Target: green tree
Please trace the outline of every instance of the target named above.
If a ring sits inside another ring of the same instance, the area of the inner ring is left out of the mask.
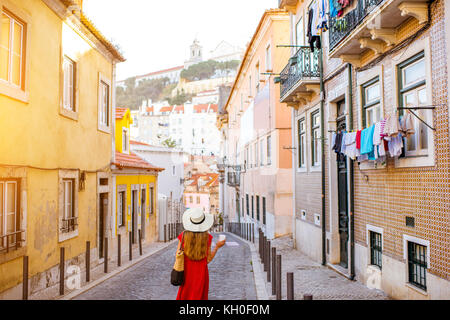
[[[117,105],[123,107],[127,107],[133,110],[138,108],[142,105],[142,101],[150,99],[153,100],[159,100],[162,94],[166,88],[170,86],[168,78],[156,79],[146,79],[142,80],[136,83],[136,77],[132,77],[125,80],[125,87],[117,86],[116,93]]]
[[[205,79],[209,79],[215,74],[217,70],[229,72],[233,70],[236,70],[240,63],[240,61],[236,60],[221,62],[213,60],[210,60],[202,62],[193,65],[186,69],[181,72],[180,76],[185,79],[191,81],[196,81]]]
[[[177,145],[176,141],[171,138],[169,138],[165,140],[162,143],[162,145],[167,147],[170,148],[175,148]]]

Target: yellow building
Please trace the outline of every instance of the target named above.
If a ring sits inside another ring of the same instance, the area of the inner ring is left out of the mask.
[[[0,299],[22,298],[22,268],[25,255],[29,260],[29,295],[55,296],[58,292],[60,248],[64,246],[66,265],[79,266],[84,271],[84,257],[87,241],[90,241],[92,265],[100,262],[102,239],[112,235],[110,223],[113,184],[111,180],[110,163],[115,161],[113,152],[114,138],[114,102],[115,64],[125,60],[118,50],[106,40],[81,11],[82,1],[62,0],[0,0]]]
[[[157,241],[157,182],[158,172],[165,169],[157,168],[130,151],[130,127],[132,120],[129,109],[125,108],[116,108],[116,129],[115,138],[116,144],[115,159],[112,164],[113,182],[115,186],[115,204],[116,211],[113,219],[115,226],[115,233],[128,242],[129,236],[131,234],[133,244],[138,244],[139,240],[139,235],[141,235],[143,242],[150,242]]]

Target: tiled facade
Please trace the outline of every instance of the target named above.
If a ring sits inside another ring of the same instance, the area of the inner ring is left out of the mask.
[[[325,194],[326,264],[369,286],[380,288],[393,298],[408,299],[450,299],[450,237],[450,166],[448,87],[448,75],[446,45],[449,37],[444,31],[445,23],[445,1],[437,0],[430,3],[429,23],[419,24],[417,19],[410,17],[397,28],[397,44],[385,53],[376,57],[372,50],[362,51],[358,65],[352,65],[350,75],[347,63],[338,58],[329,58],[328,33],[323,33],[324,125],[325,137],[323,141],[325,154],[324,169]],[[347,162],[349,237],[347,267],[338,267],[341,257],[338,226],[338,189],[336,155],[330,145],[332,134],[336,129],[337,103],[345,100],[345,118],[348,130],[363,130],[361,91],[362,84],[378,76],[381,89],[381,117],[385,117],[396,109],[399,104],[399,92],[396,66],[423,51],[427,71],[426,82],[428,104],[435,106],[428,124],[437,130],[426,129],[428,134],[433,136],[432,143],[429,147],[431,155],[426,162],[421,163],[419,158],[388,158],[387,163],[377,167],[370,163]],[[322,261],[322,224],[315,224],[315,214],[322,214],[322,170],[314,171],[308,164],[304,170],[298,169],[298,159],[295,159],[295,193],[294,200],[296,221],[294,234],[297,248],[318,261]],[[427,250],[426,289],[418,289],[408,282],[408,258],[407,245],[408,241],[424,244]],[[320,105],[320,96],[314,98],[307,103],[293,105],[293,125],[294,145],[298,147],[298,120]],[[370,262],[370,242],[368,238],[369,230],[376,230],[382,234],[382,268],[375,268]],[[301,13],[306,17],[307,7],[312,1],[298,2],[295,10],[291,9],[291,23],[295,23]],[[352,199],[354,220],[354,250],[351,245],[351,206]],[[414,227],[406,226],[406,217],[414,217]],[[306,151],[307,158],[311,149],[308,138]],[[351,175],[353,179],[353,199],[351,197]],[[377,276],[376,284],[372,283],[373,275]],[[307,138],[311,127],[307,124]],[[306,216],[302,216],[302,210],[306,210]],[[349,111],[349,101],[353,102]],[[292,155],[298,158],[297,152]]]

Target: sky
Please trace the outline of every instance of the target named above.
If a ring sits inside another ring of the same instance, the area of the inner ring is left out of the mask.
[[[233,45],[240,46],[244,49],[252,37],[265,10],[278,7],[278,0],[128,0],[84,0],[84,10],[86,14],[107,38],[119,45],[127,61],[117,66],[117,80],[122,80],[132,76],[145,74],[151,72],[182,65],[188,57],[188,48],[196,37],[203,47],[203,55],[204,59],[223,39]]]

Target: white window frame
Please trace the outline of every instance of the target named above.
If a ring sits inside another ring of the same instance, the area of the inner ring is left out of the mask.
[[[379,267],[370,263],[371,261],[371,249],[370,236],[370,232],[374,232],[380,234],[381,234],[381,240],[382,256],[382,261],[384,256],[384,239],[383,228],[378,227],[368,224],[366,224],[366,244],[368,249],[367,252],[367,265],[379,268]],[[383,265],[383,261],[382,262],[382,266]]]
[[[272,136],[269,134],[266,139],[266,149],[267,157],[266,155],[267,161],[267,166],[271,166],[272,164]]]
[[[112,105],[111,101],[112,95],[112,90],[111,81],[104,76],[99,72],[98,91],[98,130],[107,133],[111,134],[112,110]],[[106,125],[103,121],[104,102],[103,89],[104,84],[108,87],[108,102],[106,107],[107,115],[107,121]]]
[[[298,148],[297,153],[298,151],[297,158],[297,169],[301,171],[307,168],[307,131],[306,127],[307,121],[306,117],[304,115],[300,117],[296,120],[297,126],[297,142]],[[303,154],[303,163],[300,162],[300,154],[301,150],[300,146],[302,146]],[[303,131],[300,131],[300,122],[303,122]],[[300,133],[304,139],[303,140],[303,144],[300,140]]]
[[[295,24],[294,29],[295,27],[295,44],[298,46],[304,46],[305,44],[305,37],[306,37],[305,33],[305,29],[303,20],[303,16],[302,17],[301,15]],[[298,27],[301,22],[302,30],[301,44],[300,42],[299,44],[299,38],[298,31],[299,31]],[[297,49],[299,48],[295,48]],[[296,51],[298,50],[294,50]]]
[[[428,295],[427,291],[420,288],[409,282],[409,278],[408,267],[409,269],[408,260],[408,242],[412,242],[426,247],[427,259],[427,264],[426,275],[429,275],[428,270],[431,266],[430,261],[430,251],[431,253],[430,241],[419,238],[405,234],[403,234],[403,257],[405,264],[405,286],[425,295]]]
[[[19,199],[18,194],[18,185],[17,181],[7,180],[3,180],[5,181],[0,181],[0,185],[2,185],[2,202],[0,202],[0,206],[2,206],[1,211],[2,209],[2,215],[0,215],[0,236],[4,236],[4,235],[8,234],[7,225],[8,227],[8,217],[13,215],[14,219],[14,232],[19,231],[17,227],[18,220],[20,216],[20,213],[18,203]],[[14,212],[7,212],[7,202],[8,196],[7,192],[9,184],[14,186]],[[0,248],[6,248],[6,238],[0,238]],[[15,242],[8,245],[12,246],[15,245]]]
[[[319,130],[318,133],[318,139],[320,139],[321,131],[321,121],[320,117],[322,116],[320,113],[320,109],[318,108],[313,109],[315,110],[311,110],[308,115],[309,120],[310,124],[308,132],[310,143],[309,149],[311,153],[310,154],[310,170],[313,171],[320,171],[321,169],[321,152],[322,152],[321,148],[322,140],[320,140],[317,144],[317,151],[315,148],[315,153],[317,156],[317,162],[314,162],[313,157],[312,159],[313,154],[312,150],[315,143],[315,141],[313,135],[313,130]],[[318,114],[319,120],[318,128],[313,128],[313,114]]]
[[[117,195],[117,228],[121,228],[126,226],[126,221],[127,211],[126,213],[127,205],[127,196],[126,185],[122,186],[118,186]],[[123,195],[123,197],[121,200],[121,195]]]
[[[433,86],[431,71],[431,60],[430,37],[428,36],[416,41],[407,48],[404,52],[400,53],[402,59],[397,62],[393,67],[392,78],[398,80],[397,66],[423,51],[424,55],[426,72],[426,89],[428,105],[432,105],[432,84]],[[425,156],[413,156],[399,157],[395,159],[395,168],[414,167],[420,167],[435,166],[435,132],[427,127],[428,133],[428,154]],[[398,81],[394,81],[396,86],[395,89],[395,101],[399,101],[400,90]],[[432,111],[431,109],[428,119],[424,119],[429,125],[433,124],[432,119],[434,118],[432,115]]]
[[[264,139],[260,139],[259,144],[260,144],[259,149],[260,156],[259,163],[260,161],[260,166],[261,168],[264,164]]]
[[[9,61],[9,65],[10,71],[7,79],[0,79],[0,94],[10,97],[24,103],[29,103],[29,97],[28,86],[29,80],[28,71],[30,68],[30,50],[29,46],[30,40],[30,36],[31,16],[11,0],[0,0],[0,17],[3,13],[22,26],[21,35],[20,80],[19,86],[10,81],[11,63],[11,58],[12,54],[10,54]],[[10,43],[10,47],[12,47],[13,43]]]
[[[130,142],[129,132],[128,128],[122,128],[122,152],[125,153],[129,153],[130,150],[129,149]]]
[[[273,68],[272,67],[272,48],[270,43],[268,43],[265,49],[265,60],[266,72],[272,72]]]
[[[23,66],[24,44],[24,37],[26,25],[21,21],[8,12],[0,9],[0,17],[3,15],[7,16],[10,20],[9,46],[8,48],[8,72],[7,79],[0,78],[0,81],[4,82],[9,85],[16,88],[22,88],[23,72]],[[13,62],[13,58],[14,54],[12,49],[15,45],[13,38],[14,29],[15,23],[21,27],[21,32],[20,37],[21,41],[20,48],[20,68],[19,81],[19,85],[13,82],[13,72],[12,68]]]
[[[63,72],[64,76],[63,77],[63,108],[69,111],[76,112],[75,106],[76,76],[76,63],[66,55],[64,55],[63,60]]]
[[[78,171],[70,170],[59,170],[59,185],[58,210],[59,214],[58,235],[58,241],[62,242],[67,240],[78,236],[78,226],[80,222],[78,213],[79,181],[79,176]],[[77,217],[77,224],[72,232],[63,232],[62,229],[64,225],[62,220],[67,218],[66,202],[65,189],[65,181],[69,180],[69,179],[73,181],[73,193],[72,204],[73,202],[72,217]]]

